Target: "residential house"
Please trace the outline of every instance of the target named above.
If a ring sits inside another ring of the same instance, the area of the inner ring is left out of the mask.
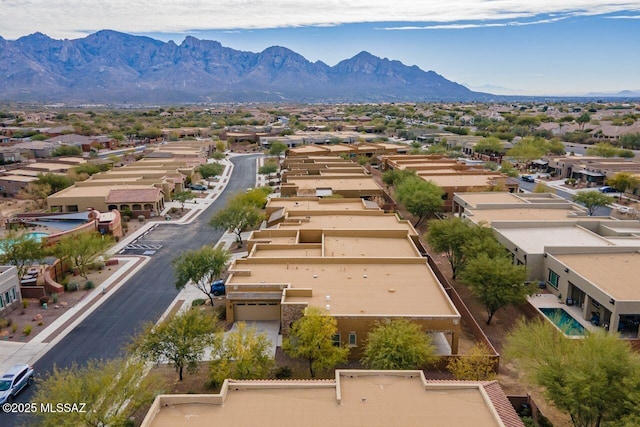
[[[291,323],[303,315],[304,308],[310,305],[320,307],[337,319],[339,332],[334,340],[351,347],[351,358],[357,358],[362,354],[364,340],[377,321],[396,318],[407,318],[418,324],[440,344],[442,354],[457,354],[460,329],[460,315],[423,256],[424,251],[415,230],[409,222],[400,220],[393,214],[386,214],[372,202],[360,199],[283,198],[270,200],[266,206],[269,228],[253,232],[249,239],[249,256],[232,262],[227,280],[227,320],[279,320],[283,336],[288,334]]]
[[[141,427],[163,427],[184,426],[197,419],[199,425],[260,425],[264,427],[278,427],[299,426],[318,427],[347,425],[357,427],[379,427],[396,425],[406,427],[430,425],[442,427],[525,427],[497,381],[441,381],[427,380],[421,371],[336,370],[334,380],[259,380],[253,381],[225,380],[219,393],[202,395],[161,395],[156,398],[142,423]]]
[[[17,273],[17,268],[13,266],[4,265],[6,266],[0,266],[0,318],[4,316],[22,305],[22,299],[20,291],[20,286]]]

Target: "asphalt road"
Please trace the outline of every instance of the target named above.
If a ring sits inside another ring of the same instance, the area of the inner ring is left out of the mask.
[[[568,153],[574,153],[575,155],[582,156],[586,155],[586,152],[590,145],[562,142],[565,146],[565,151]],[[636,158],[640,157],[640,150],[632,150],[635,154]],[[605,142],[607,141],[602,141]]]
[[[74,362],[81,366],[91,359],[111,359],[123,355],[125,346],[145,322],[156,322],[166,310],[177,295],[171,262],[175,256],[184,251],[198,248],[218,241],[223,233],[207,225],[209,220],[215,211],[223,207],[234,194],[255,186],[256,170],[256,156],[233,157],[234,170],[226,189],[195,221],[187,225],[168,224],[163,223],[145,236],[162,242],[162,247],[151,257],[150,261],[107,300],[38,361],[33,366],[39,378],[44,378],[54,367],[70,367]],[[12,413],[0,415],[0,425],[7,427],[23,424],[29,425],[27,417]],[[17,397],[16,402],[30,402],[37,386],[37,381],[34,386],[28,387]]]

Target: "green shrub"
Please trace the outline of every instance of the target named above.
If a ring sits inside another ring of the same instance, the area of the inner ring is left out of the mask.
[[[23,334],[26,336],[29,336],[32,331],[32,326],[30,325],[26,325],[23,330]]]
[[[205,303],[205,299],[196,299],[192,301],[192,307],[204,305]]]
[[[59,293],[54,293],[50,296],[52,297],[52,301],[54,304],[58,302],[59,295],[57,294]]]
[[[276,369],[275,373],[275,377],[278,379],[287,379],[292,377],[292,371],[290,367],[286,366],[281,366]]]
[[[28,308],[29,302],[28,300],[24,299],[23,298],[22,304],[24,309]]]
[[[10,325],[7,319],[0,319],[0,330]]]
[[[226,307],[224,306],[220,306],[216,308],[216,315],[217,319],[222,321],[226,321]]]
[[[78,290],[79,289],[79,285],[77,282],[73,281],[74,282],[69,282],[66,287],[66,291],[73,292]]]
[[[14,334],[17,331],[18,325],[15,323],[11,325],[11,329]]]
[[[84,286],[84,289],[87,290],[93,289],[95,286],[94,282],[89,280],[89,281],[86,282]]]

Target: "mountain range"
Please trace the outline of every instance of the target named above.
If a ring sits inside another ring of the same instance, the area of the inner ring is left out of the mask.
[[[311,62],[290,49],[274,46],[257,53],[236,50],[222,46],[219,42],[187,37],[179,44],[107,30],[103,30],[81,39],[57,40],[38,32],[12,41],[0,38],[0,101],[17,101],[115,102],[120,103],[149,102],[160,103],[183,102],[380,102],[413,101],[478,101],[490,99],[493,95],[473,91],[432,71],[424,71],[416,66],[408,66],[398,61],[380,58],[364,51],[333,66],[329,66],[321,61]]]

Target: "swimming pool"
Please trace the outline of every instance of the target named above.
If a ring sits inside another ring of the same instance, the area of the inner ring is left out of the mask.
[[[42,240],[48,236],[48,233],[40,232],[32,232],[24,234],[26,237],[37,242],[41,242]],[[0,250],[0,254],[3,254],[4,252],[1,248]]]
[[[538,308],[544,315],[546,317],[567,336],[574,336],[574,337],[587,335],[587,331],[581,324],[562,308]]]
[[[32,232],[25,234],[31,239],[39,242],[43,240],[42,239],[47,237],[48,235],[48,233],[40,232]]]

